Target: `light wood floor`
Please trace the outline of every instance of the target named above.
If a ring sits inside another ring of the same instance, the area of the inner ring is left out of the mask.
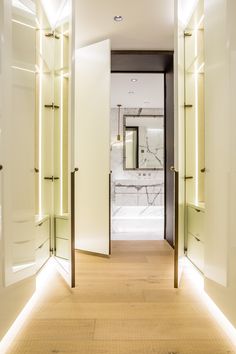
[[[31,354],[35,353],[46,354],[50,353],[109,354],[215,354],[236,353],[235,349],[211,316],[199,297],[193,289],[188,279],[185,275],[180,290],[173,289],[173,251],[165,241],[113,241],[113,256],[109,259],[83,254],[76,252],[76,266],[77,288],[73,290],[68,289],[59,275],[55,275],[51,285],[37,305],[31,316],[12,345],[9,354]]]

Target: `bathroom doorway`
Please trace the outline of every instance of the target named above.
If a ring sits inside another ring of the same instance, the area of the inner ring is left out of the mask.
[[[111,168],[111,240],[157,240],[166,239],[170,245],[174,247],[174,176],[171,168],[174,164],[174,113],[173,90],[173,52],[169,51],[112,51],[111,60]]]
[[[164,162],[165,156],[165,100],[164,73],[111,73],[111,168],[112,172],[111,185],[111,215],[112,219],[111,226],[112,230],[111,235],[111,240],[164,240],[165,194],[165,166]]]

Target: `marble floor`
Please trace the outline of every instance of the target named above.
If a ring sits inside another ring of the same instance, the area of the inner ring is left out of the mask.
[[[12,344],[7,354],[47,354],[51,353],[76,354],[202,354],[235,354],[236,350],[208,310],[205,304],[194,287],[189,275],[184,273],[180,289],[173,289],[173,249],[164,241],[112,241],[112,256],[107,258],[83,254],[76,251],[76,288],[71,291],[57,273],[53,273],[34,309],[29,318]]]

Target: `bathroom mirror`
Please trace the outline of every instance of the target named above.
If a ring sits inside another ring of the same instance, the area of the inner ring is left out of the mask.
[[[163,170],[164,162],[164,115],[124,115],[123,120],[123,132],[124,136],[123,139],[124,142],[123,147],[123,155],[124,169],[127,170],[147,169],[154,170]]]

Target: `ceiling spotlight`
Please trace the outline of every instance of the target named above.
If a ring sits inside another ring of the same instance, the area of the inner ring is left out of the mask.
[[[134,94],[136,92],[132,91],[127,92],[130,94]]]
[[[133,78],[132,77],[131,82],[137,82],[139,80],[135,78]]]
[[[144,101],[144,104],[150,104],[150,101]]]
[[[116,15],[118,16],[114,16],[114,21],[119,22],[123,20],[123,17],[120,15]]]

